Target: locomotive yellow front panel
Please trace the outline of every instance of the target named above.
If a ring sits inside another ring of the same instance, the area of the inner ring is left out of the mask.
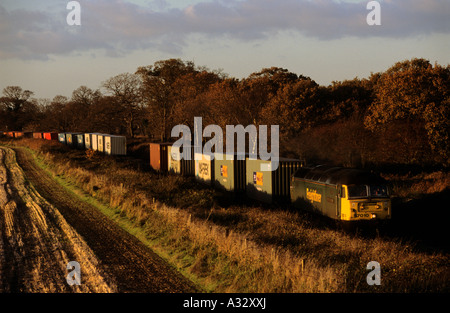
[[[343,190],[341,200],[341,220],[349,221],[354,220],[371,220],[375,219],[384,220],[391,218],[391,200],[387,197],[377,198],[373,198],[369,196],[357,198],[353,199],[348,197],[347,186],[343,186]]]

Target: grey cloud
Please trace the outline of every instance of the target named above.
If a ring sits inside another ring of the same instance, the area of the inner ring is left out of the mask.
[[[382,26],[368,26],[366,22],[367,13],[366,2],[352,3],[327,0],[253,0],[204,2],[181,9],[170,9],[165,1],[154,1],[152,6],[141,6],[123,1],[92,0],[81,3],[81,26],[68,26],[65,19],[68,11],[63,7],[49,11],[41,11],[22,9],[8,11],[0,5],[0,58],[46,59],[50,55],[55,55],[86,51],[94,49],[104,49],[108,55],[122,55],[137,49],[150,48],[172,53],[182,51],[190,34],[200,34],[214,38],[225,36],[245,41],[268,38],[279,31],[290,30],[297,31],[307,36],[325,40],[342,38],[347,36],[360,37],[368,37],[372,36],[401,38],[420,34],[441,33],[450,33],[450,25],[448,15],[450,8],[450,0],[390,0],[380,1]],[[157,12],[151,8],[165,8]]]

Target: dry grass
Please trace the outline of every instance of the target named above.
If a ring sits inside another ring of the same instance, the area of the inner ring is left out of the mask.
[[[101,156],[87,160],[82,152],[66,150],[60,147],[36,147],[34,141],[22,141],[29,147],[40,152],[39,158],[46,163],[53,173],[69,179],[94,197],[102,200],[139,226],[152,244],[152,248],[163,255],[186,275],[192,278],[207,291],[220,292],[439,292],[448,291],[448,255],[444,253],[426,253],[416,249],[415,245],[398,239],[352,236],[316,221],[315,217],[299,212],[247,205],[231,205],[225,208],[217,204],[214,191],[196,184],[192,179],[176,176],[163,176],[147,171],[137,171],[137,165],[123,159],[117,161],[110,157]],[[381,263],[381,286],[369,286],[366,282],[367,271],[366,266],[372,259]],[[422,179],[448,179],[437,174]]]
[[[385,175],[385,178],[393,183],[393,191],[397,196],[404,197],[413,197],[419,195],[436,193],[441,192],[450,187],[450,173],[442,171],[435,171],[437,172],[428,173],[410,174],[410,173],[402,175],[395,174],[391,174]]]

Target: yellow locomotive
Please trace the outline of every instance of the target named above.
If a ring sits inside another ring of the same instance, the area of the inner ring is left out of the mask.
[[[291,176],[290,191],[291,202],[294,206],[305,209],[305,200],[311,204],[310,209],[315,212],[329,217],[336,220],[345,221],[378,220],[387,220],[391,218],[391,202],[388,188],[386,182],[383,178],[368,171],[338,167],[320,165],[315,167],[301,167]]]

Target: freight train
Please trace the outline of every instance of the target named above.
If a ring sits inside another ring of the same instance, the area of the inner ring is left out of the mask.
[[[262,164],[266,164],[265,168],[270,168],[272,162],[247,157],[239,159],[237,155],[228,156],[215,153],[214,155],[202,154],[187,160],[181,157],[183,152],[173,148],[170,143],[151,143],[150,148],[150,163],[155,170],[162,172],[176,173],[188,176],[195,176],[197,180],[220,189],[239,194],[245,194],[248,198],[267,203],[288,203],[292,206],[301,209],[306,209],[338,221],[383,221],[391,219],[391,202],[387,182],[380,176],[365,170],[320,165],[316,166],[306,166],[304,161],[296,159],[279,158],[278,167],[275,171],[261,171]],[[194,147],[190,147],[191,151],[190,155],[195,156]]]
[[[239,157],[236,155],[202,154],[195,156],[195,147],[189,147],[192,158],[188,159],[182,157],[187,152],[174,148],[171,143],[150,143],[150,165],[154,170],[164,173],[172,173],[195,177],[199,181],[214,187],[240,196],[244,195],[251,199],[267,203],[288,203],[295,208],[309,210],[337,221],[353,222],[360,221],[385,221],[391,219],[391,202],[387,182],[378,175],[364,170],[321,165],[315,166],[306,166],[304,161],[296,159],[280,158],[278,168],[274,171],[262,171],[261,168],[270,168],[272,161]],[[17,138],[25,137],[55,140],[75,148],[91,149],[111,155],[126,155],[126,140],[124,136],[96,133],[49,133],[3,132],[7,136]]]

